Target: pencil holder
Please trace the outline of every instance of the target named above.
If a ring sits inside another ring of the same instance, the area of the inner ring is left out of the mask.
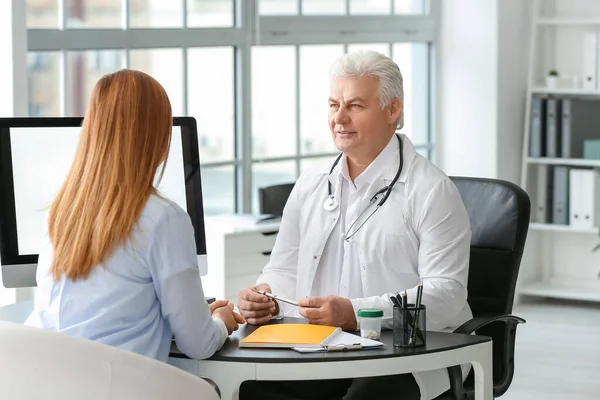
[[[426,345],[426,306],[422,305],[417,309],[414,304],[408,304],[406,308],[393,307],[393,345],[396,347],[421,347]]]

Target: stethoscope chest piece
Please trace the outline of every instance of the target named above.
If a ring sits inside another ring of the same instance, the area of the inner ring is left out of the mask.
[[[338,203],[336,199],[332,196],[328,196],[328,197],[325,201],[323,207],[326,211],[331,211],[335,210],[338,206]]]

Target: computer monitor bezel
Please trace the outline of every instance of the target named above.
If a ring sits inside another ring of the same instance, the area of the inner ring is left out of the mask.
[[[8,288],[29,287],[36,286],[37,254],[20,255],[18,249],[18,240],[12,158],[11,151],[10,130],[14,128],[39,128],[82,127],[83,117],[36,117],[22,118],[0,118],[0,253],[1,269],[3,286]],[[187,210],[194,228],[196,247],[200,272],[204,276],[207,272],[206,244],[201,177],[196,120],[192,117],[173,117],[173,126],[181,126],[181,138],[184,167]]]

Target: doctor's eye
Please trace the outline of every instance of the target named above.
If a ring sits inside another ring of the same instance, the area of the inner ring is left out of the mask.
[[[350,103],[349,108],[359,109],[364,107],[363,106],[359,104],[351,104]]]

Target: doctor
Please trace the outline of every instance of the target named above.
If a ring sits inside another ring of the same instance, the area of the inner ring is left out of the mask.
[[[467,283],[471,234],[468,216],[459,194],[450,179],[432,163],[417,153],[407,136],[394,133],[404,122],[403,84],[401,72],[392,60],[376,52],[358,52],[341,56],[332,66],[329,105],[329,125],[334,142],[342,154],[321,168],[307,171],[298,179],[285,207],[279,233],[270,260],[257,280],[257,286],[239,291],[238,309],[250,324],[261,324],[282,316],[303,316],[309,323],[339,326],[346,330],[359,330],[356,314],[359,308],[381,308],[384,312],[384,328],[391,328],[392,306],[389,296],[407,289],[409,302],[415,302],[417,284],[422,280],[424,288],[422,301],[427,307],[427,326],[429,330],[451,331],[472,317],[467,301]],[[432,399],[450,388],[445,368],[435,371],[387,377],[307,382],[247,382],[242,387],[241,395],[252,393],[263,398],[301,398],[332,398],[355,399],[363,398]],[[287,298],[298,299],[300,307],[274,301],[257,293],[259,288]]]

